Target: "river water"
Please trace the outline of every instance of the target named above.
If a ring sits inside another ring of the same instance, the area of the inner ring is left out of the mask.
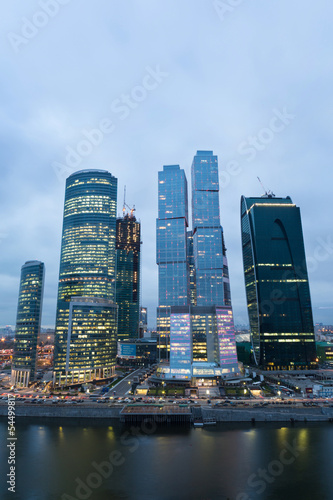
[[[80,421],[63,423],[46,420],[34,421],[27,419],[17,421],[15,448],[15,493],[7,491],[6,475],[9,471],[6,421],[0,421],[0,436],[1,444],[0,467],[1,475],[0,498],[15,500],[183,500],[333,500],[333,424],[297,424],[293,425],[257,424],[254,428],[249,424],[220,424],[203,428],[181,427],[171,426],[158,428],[149,423],[133,427],[125,427],[117,421],[107,422]]]

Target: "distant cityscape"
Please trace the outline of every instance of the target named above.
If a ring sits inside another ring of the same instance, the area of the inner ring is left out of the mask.
[[[244,372],[244,366],[252,365],[267,371],[317,369],[320,363],[331,363],[333,326],[313,323],[311,302],[301,222],[300,210],[289,197],[281,198],[269,192],[258,198],[241,198],[241,217],[244,278],[250,325],[234,325],[226,240],[220,218],[218,159],[211,151],[196,151],[191,168],[191,225],[189,217],[189,191],[185,171],[178,165],[165,165],[158,175],[158,210],[156,222],[156,263],[158,267],[158,301],[156,330],[148,329],[148,309],[141,304],[141,223],[136,218],[134,206],[127,206],[125,188],[122,217],[116,217],[118,180],[107,171],[91,169],[78,171],[69,176],[66,182],[56,321],[55,329],[41,327],[45,269],[42,261],[28,261],[22,265],[16,326],[7,326],[0,329],[3,346],[1,364],[11,367],[11,382],[12,386],[27,387],[37,379],[37,365],[40,355],[52,373],[52,387],[67,387],[95,380],[113,380],[117,363],[125,360],[138,360],[150,364],[157,363],[156,377],[162,383],[197,387],[204,384],[217,389],[225,379],[239,379]]]

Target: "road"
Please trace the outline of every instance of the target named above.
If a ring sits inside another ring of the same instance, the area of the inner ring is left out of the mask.
[[[114,391],[116,392],[115,396],[118,397],[122,397],[131,389],[134,377],[135,376],[139,376],[145,373],[146,369],[145,368],[141,368],[131,373],[121,381],[115,386],[110,389],[111,394],[114,395]]]

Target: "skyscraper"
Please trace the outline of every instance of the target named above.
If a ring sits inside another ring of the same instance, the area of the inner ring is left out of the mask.
[[[140,259],[141,231],[140,224],[136,219],[132,211],[130,214],[126,214],[121,218],[117,218],[116,243],[117,269],[116,290],[116,301],[118,305],[118,339],[121,340],[135,338],[139,337],[140,294]]]
[[[257,364],[269,370],[305,368],[315,366],[316,352],[310,294],[301,221],[300,210],[292,201],[290,197],[280,198],[269,193],[260,198],[241,198],[241,217],[243,260],[246,292],[252,341],[255,360]]]
[[[164,166],[162,171],[158,175],[158,217],[156,225],[157,231],[157,238],[158,290],[159,306],[157,310],[157,330],[161,341],[166,340],[170,331],[170,310],[171,306],[188,304],[189,286],[189,281],[187,253],[188,202],[186,173],[177,165]]]
[[[58,294],[55,341],[54,378],[59,384],[85,380],[95,375],[104,376],[109,375],[114,371],[116,352],[117,318],[117,307],[115,303],[116,225],[117,179],[105,170],[81,170],[68,177],[66,185]]]
[[[209,377],[213,378],[238,374],[238,367],[231,304],[228,267],[222,229],[220,222],[218,165],[217,158],[212,151],[197,151],[192,164],[192,230],[188,230],[187,192],[186,174],[177,166],[164,167],[164,171],[159,173],[159,217],[157,227],[157,261],[159,265],[159,290],[158,327],[167,337],[170,331],[170,367],[164,370],[165,378],[186,379],[193,377]],[[162,322],[161,317],[169,319]]]
[[[194,254],[196,277],[197,306],[224,305],[223,274],[223,259],[222,228],[220,222],[219,193],[218,164],[217,156],[213,155],[213,151],[198,151],[193,160],[191,173],[192,181],[192,215]]]
[[[21,267],[21,273],[15,337],[15,342],[12,366],[12,384],[17,385],[28,386],[29,382],[34,380],[35,376],[37,360],[37,345],[40,332],[41,322],[45,270],[44,263],[37,261],[28,261]]]

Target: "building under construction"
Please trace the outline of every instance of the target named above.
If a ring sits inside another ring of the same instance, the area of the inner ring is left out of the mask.
[[[127,206],[124,198],[123,217],[117,218],[116,227],[116,247],[117,261],[116,284],[116,301],[118,305],[118,339],[121,340],[135,338],[139,337],[140,297],[140,257],[141,235],[141,226],[134,214],[135,208],[127,210]]]

